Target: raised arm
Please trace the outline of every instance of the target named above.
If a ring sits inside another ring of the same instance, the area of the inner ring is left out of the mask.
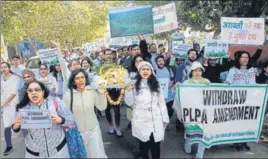
[[[140,45],[138,46],[140,46],[141,54],[142,55],[144,59],[149,58],[151,57],[150,53],[148,51],[148,46],[146,41],[142,35],[138,34],[138,37],[140,41]]]

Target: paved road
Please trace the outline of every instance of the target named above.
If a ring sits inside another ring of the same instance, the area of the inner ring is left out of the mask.
[[[125,137],[118,138],[114,135],[109,135],[107,132],[107,123],[105,117],[100,120],[100,124],[102,132],[106,153],[109,158],[133,158],[133,153],[131,152],[136,150],[132,147],[137,143],[131,138],[131,132],[127,128],[128,121],[122,116],[122,129]],[[210,158],[267,158],[268,154],[268,144],[260,143],[254,143],[250,144],[251,148],[251,152],[234,152],[230,145],[223,145],[214,147],[205,151],[205,157]],[[170,128],[167,130],[165,140],[161,145],[161,158],[192,158],[195,156],[196,148],[194,148],[192,154],[188,154],[184,153],[183,148],[183,132],[177,132],[175,128],[175,120],[174,117],[171,121]],[[25,153],[25,148],[23,139],[20,135],[16,134],[13,135],[13,144],[15,147],[15,149],[10,155],[3,157],[2,153],[5,147],[5,142],[3,136],[3,125],[1,120],[1,158],[23,158]]]

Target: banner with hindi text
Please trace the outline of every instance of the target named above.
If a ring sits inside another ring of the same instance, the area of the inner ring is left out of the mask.
[[[264,26],[265,28],[264,18],[241,18],[225,17],[221,17],[221,40],[228,41],[229,44],[239,44],[258,45],[262,45],[264,42],[265,37]]]
[[[204,52],[205,56],[209,57],[210,58],[227,58],[228,56],[228,43],[225,42],[220,40],[216,40],[212,39],[213,40],[207,40],[205,44],[205,48]]]
[[[173,30],[178,28],[177,15],[176,11],[176,7],[175,2],[173,2],[171,3],[157,7],[154,7],[153,10],[154,29],[154,34],[162,33],[165,32]]]

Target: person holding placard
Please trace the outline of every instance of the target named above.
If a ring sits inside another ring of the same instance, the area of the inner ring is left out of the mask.
[[[172,89],[175,83],[174,82],[174,74],[171,68],[170,68],[166,66],[165,65],[164,57],[162,56],[157,56],[155,60],[157,64],[157,68],[155,70],[156,75],[158,80],[163,79],[169,78],[168,89],[168,94],[165,98],[167,108],[169,117],[170,120],[172,116],[174,112],[174,111],[172,107],[174,99],[174,91]]]
[[[256,84],[256,76],[257,72],[256,68],[252,67],[251,57],[249,52],[245,51],[238,51],[234,54],[236,55],[235,60],[235,66],[230,69],[228,74],[227,76],[226,83],[231,84]],[[246,144],[248,143],[236,143],[234,144],[233,145],[233,150],[238,151],[242,150],[241,149],[245,151],[250,151],[250,147]]]
[[[182,64],[178,66],[175,72],[175,80],[176,84],[178,82],[183,82],[188,79],[190,78],[191,66],[194,61],[197,61],[198,55],[197,51],[194,49],[190,49],[187,53],[187,57],[188,57],[186,61]]]
[[[138,64],[138,71],[139,73],[136,78],[136,83],[132,82],[129,85],[127,90],[125,94],[125,102],[129,105],[133,105],[132,126],[132,135],[138,139],[139,139],[141,156],[144,159],[149,159],[148,153],[150,148],[151,152],[152,158],[156,159],[160,159],[160,143],[164,138],[165,133],[165,129],[169,123],[169,119],[165,102],[164,97],[162,93],[160,88],[159,83],[156,78],[152,65],[149,62],[143,61]]]
[[[58,50],[59,55],[60,53],[59,60],[60,65],[62,76],[63,76],[64,90],[65,92],[68,88],[68,82],[71,72],[79,68],[81,68],[81,66],[79,60],[77,58],[70,58],[72,59],[68,62],[70,63],[65,63],[67,62],[63,59],[61,47],[59,42],[53,41],[51,41],[50,44],[51,44],[53,48],[57,48]],[[69,56],[71,57],[71,55]]]
[[[15,110],[15,105],[17,104],[18,100],[18,85],[16,84],[19,80],[17,76],[12,73],[10,64],[6,62],[2,62],[1,65],[1,108],[3,111],[2,117],[3,117],[4,132],[4,136],[6,143],[6,148],[4,152],[4,156],[9,155],[13,150],[11,136],[12,138],[11,127],[12,125],[15,120],[16,111]]]
[[[107,158],[105,152],[99,123],[95,114],[94,110],[94,106],[101,111],[106,109],[107,105],[107,101],[106,97],[104,93],[104,86],[98,81],[100,85],[97,90],[90,87],[89,83],[88,74],[82,69],[78,69],[73,71],[70,77],[69,81],[68,86],[71,89],[65,93],[63,98],[64,102],[72,111],[74,115],[76,123],[82,136],[86,149],[88,158]]]
[[[215,58],[210,58],[204,57],[204,64],[203,64],[206,71],[205,73],[204,71],[204,77],[208,79],[213,83],[222,83],[220,76],[221,73],[227,71],[232,67],[231,62],[229,62],[225,64],[222,65],[217,63],[217,59]]]
[[[74,124],[74,120],[71,112],[59,98],[53,98],[49,97],[49,91],[42,82],[37,81],[33,81],[28,84],[26,88],[27,92],[22,101],[19,102],[16,107],[17,111],[26,111],[41,110],[50,112],[49,117],[52,123],[52,127],[48,128],[40,128],[40,124],[35,124],[36,128],[23,128],[24,120],[24,116],[19,114],[15,122],[12,126],[13,131],[17,132],[21,131],[24,136],[26,151],[25,158],[70,158],[65,133],[62,126],[68,127]],[[56,100],[58,104],[58,108],[56,108],[54,104],[55,100]],[[31,119],[31,121],[39,121],[36,119]]]
[[[206,84],[206,85],[210,84],[210,81],[202,76],[205,71],[204,67],[202,66],[200,62],[195,61],[195,62],[192,63],[190,75],[190,79],[187,80],[182,83],[185,84]],[[182,113],[180,109],[176,109],[181,107],[178,104],[178,98],[179,98],[177,94],[176,95],[173,106],[174,110],[177,112],[177,116],[180,121],[183,122],[182,115]],[[205,149],[205,146],[201,144],[198,144],[198,150],[197,148],[196,158],[203,158]],[[187,138],[186,133],[185,134],[185,140],[184,149],[186,153],[190,154],[192,150],[192,146]],[[180,83],[176,83],[176,86],[180,85],[178,84]]]

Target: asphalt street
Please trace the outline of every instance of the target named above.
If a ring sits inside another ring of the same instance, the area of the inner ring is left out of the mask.
[[[109,158],[133,158],[133,155],[135,155],[138,149],[138,144],[136,140],[131,136],[131,131],[127,127],[128,121],[125,117],[123,110],[122,113],[121,128],[123,132],[123,137],[119,138],[114,135],[107,134],[108,126],[105,116],[100,119],[100,125],[104,142],[105,149],[106,153]],[[191,154],[186,154],[183,150],[183,146],[184,142],[183,137],[183,132],[177,132],[175,126],[175,116],[173,116],[172,120],[166,133],[164,142],[161,145],[161,158],[195,158],[196,147],[194,147]],[[205,151],[205,158],[267,158],[268,154],[268,143],[250,143],[251,151],[249,152],[243,152],[245,151],[237,152],[233,151],[231,145],[222,145],[216,146]],[[24,158],[25,154],[25,150],[24,141],[20,134],[13,134],[13,144],[15,148],[13,152],[9,155],[3,157],[3,152],[5,148],[5,142],[3,133],[2,118],[1,120],[1,158]]]

